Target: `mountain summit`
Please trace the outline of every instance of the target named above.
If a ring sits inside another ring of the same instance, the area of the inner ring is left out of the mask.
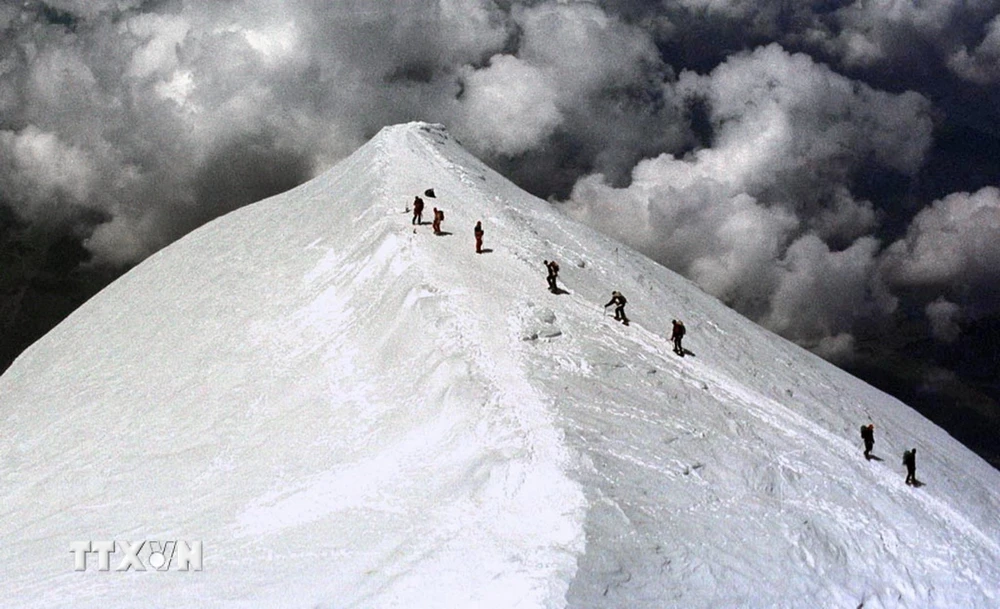
[[[551,205],[530,196],[471,156],[440,126],[417,123],[389,127],[326,173],[300,187],[224,216],[157,253],[99,294],[22,355],[0,380],[0,525],[5,607],[440,607],[444,608],[995,607],[1000,603],[1000,473],[913,410],[740,316],[671,271],[565,217]],[[628,328],[601,310],[614,289],[627,297]],[[686,356],[674,354],[668,338],[674,317],[687,323]],[[902,451],[917,447],[917,487],[905,486]],[[560,262],[559,294],[547,291],[543,259]],[[859,427],[875,423],[874,460],[864,459]],[[170,551],[180,544],[204,558],[199,572]],[[429,188],[423,225],[413,225],[410,205]],[[446,213],[440,236],[431,232],[432,206]],[[477,254],[472,232],[477,220],[484,228],[483,254]]]

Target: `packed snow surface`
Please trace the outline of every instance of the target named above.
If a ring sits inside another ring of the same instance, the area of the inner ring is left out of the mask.
[[[908,407],[746,320],[674,273],[575,222],[516,187],[471,156],[439,126],[416,123],[386,128],[355,154],[303,186],[222,217],[163,250],[114,283],[27,351],[0,380],[0,552],[3,607],[195,607],[453,608],[984,607],[1000,607],[1000,473]],[[126,553],[111,553],[107,571],[91,553],[84,571],[74,569],[74,542],[201,541],[203,570],[117,569]],[[631,326],[619,325],[602,308],[614,289],[626,295]],[[674,355],[668,340],[672,317],[687,322],[686,357]],[[905,485],[900,453],[916,446],[918,488]],[[863,459],[859,427],[874,421],[877,461]],[[544,259],[560,262],[560,295],[546,291]],[[423,225],[413,226],[408,207],[428,187]],[[435,236],[429,224],[435,205],[445,211],[444,235]],[[484,254],[475,254],[472,227],[480,219],[485,229]]]

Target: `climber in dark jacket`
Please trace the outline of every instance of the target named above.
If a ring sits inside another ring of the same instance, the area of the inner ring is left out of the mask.
[[[915,455],[916,449],[914,448],[904,452],[902,461],[907,470],[906,483],[907,485],[916,486],[918,483],[915,477]]]
[[[869,460],[872,458],[871,452],[874,444],[874,425],[872,424],[861,427],[861,434],[864,444],[864,457]]]
[[[679,355],[684,356],[684,350],[682,346],[682,339],[686,332],[686,329],[682,321],[674,319],[672,322],[672,332],[671,339],[674,345],[674,352]]]
[[[560,267],[556,261],[551,261],[543,260],[544,263],[547,269],[547,280],[550,291],[555,292],[558,290],[557,283],[557,279]]]
[[[413,218],[411,224],[418,225],[422,223],[422,213],[424,206],[424,201],[420,196],[416,196],[413,205]]]
[[[476,245],[476,253],[478,254],[482,253],[482,245],[484,233],[481,223],[481,221],[477,221],[474,229],[474,233]]]
[[[612,305],[615,305],[614,313],[616,320],[620,321],[626,325],[628,325],[629,321],[625,314],[624,309],[627,301],[623,295],[616,290],[612,292],[612,297],[610,301],[603,306],[606,308]]]

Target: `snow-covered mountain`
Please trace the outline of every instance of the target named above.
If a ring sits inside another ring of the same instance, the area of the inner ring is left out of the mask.
[[[438,126],[416,123],[387,128],[354,154],[308,184],[217,219],[155,255],[99,294],[31,348],[0,379],[0,544],[2,607],[210,607],[439,608],[1000,607],[1000,473],[913,410],[738,315],[682,278],[566,217],[488,169]],[[424,219],[435,205],[445,210],[444,236],[411,224],[410,202],[431,187]],[[201,571],[156,562],[170,540],[203,550]],[[602,307],[616,288],[628,298],[629,328],[606,316]],[[688,357],[674,355],[668,341],[672,317],[686,321]],[[905,485],[900,454],[916,446],[918,489]],[[560,261],[562,295],[547,292],[543,258]],[[859,427],[876,423],[875,461],[863,459]],[[477,256],[471,229],[482,220],[487,251]],[[102,570],[97,548],[111,540],[117,544]]]

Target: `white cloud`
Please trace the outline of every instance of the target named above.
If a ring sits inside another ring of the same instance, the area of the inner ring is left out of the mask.
[[[245,30],[243,34],[250,46],[259,53],[264,61],[273,65],[279,64],[296,58],[299,51],[298,44],[300,34],[295,23],[290,20],[283,23],[272,24],[262,28]]]
[[[1000,188],[986,187],[974,193],[955,193],[935,202],[916,216],[909,227],[906,236],[890,246],[885,255],[886,272],[894,283],[906,286],[940,286],[957,283],[985,286],[995,285],[1000,278]]]
[[[492,58],[487,68],[468,72],[465,78],[465,91],[461,103],[464,113],[464,129],[472,134],[473,142],[479,149],[501,154],[514,155],[536,146],[553,133],[563,119],[556,104],[557,92],[543,70],[513,56],[499,55]]]
[[[18,8],[11,4],[2,4],[0,7],[0,31],[5,29],[12,25],[12,24],[18,16]]]
[[[23,218],[33,221],[61,220],[68,216],[71,210],[61,209],[60,202],[76,205],[81,205],[87,201],[97,177],[96,169],[86,151],[62,141],[55,134],[42,131],[34,126],[30,126],[20,132],[0,131],[0,171],[5,177],[5,196],[22,204],[17,208]]]
[[[611,188],[601,176],[590,176],[578,181],[566,209],[578,218],[640,249],[769,327],[810,346],[834,351],[851,346],[850,332],[859,319],[880,319],[894,311],[897,302],[880,283],[878,272],[879,242],[871,236],[878,223],[873,203],[855,198],[848,187],[853,172],[874,163],[908,174],[918,170],[930,141],[929,102],[916,94],[892,94],[876,90],[842,76],[806,56],[773,45],[731,57],[706,76],[683,72],[675,88],[681,97],[704,100],[713,132],[711,148],[699,149],[682,158],[667,154],[637,164],[628,188]]]
[[[930,102],[916,93],[889,94],[840,75],[802,54],[790,54],[774,43],[748,54],[733,55],[705,77],[683,72],[677,88],[688,97],[704,97],[710,105],[715,137],[712,150],[702,152],[718,173],[729,173],[729,179],[750,190],[767,188],[780,181],[809,182],[842,182],[852,170],[872,158],[891,168],[910,175],[920,168],[931,140]]]
[[[180,60],[176,51],[192,28],[185,17],[153,14],[141,14],[128,19],[120,27],[120,32],[134,38],[139,45],[132,54],[128,71],[128,77],[141,79],[153,74],[165,75],[175,70]]]
[[[588,3],[557,3],[549,2],[524,7],[516,5],[510,17],[519,29],[519,46],[516,53],[495,55],[483,68],[467,66],[461,70],[463,93],[460,103],[463,129],[472,136],[467,137],[481,153],[519,154],[538,147],[562,127],[583,135],[584,131],[596,130],[602,133],[601,121],[622,130],[617,118],[622,109],[605,107],[602,99],[628,88],[655,93],[660,89],[659,75],[662,62],[648,32],[607,15],[599,6]],[[571,118],[585,117],[567,126]],[[626,133],[634,140],[635,135],[626,128]],[[603,138],[604,143],[616,138],[611,136]]]
[[[187,103],[194,89],[194,78],[193,73],[189,70],[179,70],[172,73],[169,79],[160,81],[155,85],[154,89],[160,97],[171,100],[183,108],[189,105]]]
[[[558,90],[568,106],[575,99],[599,93],[606,89],[642,83],[646,75],[647,67],[662,62],[648,32],[609,16],[595,4],[580,2],[563,4],[543,3],[515,12],[515,19],[522,29],[522,39],[519,55],[527,60],[550,68]]]
[[[765,325],[781,333],[808,341],[816,341],[848,332],[858,317],[876,318],[893,310],[896,301],[888,298],[877,298],[871,284],[877,260],[878,242],[871,238],[861,238],[844,251],[833,251],[815,235],[804,235],[791,244],[780,263],[776,288],[772,294],[770,311],[764,320]]]
[[[708,291],[732,302],[756,300],[770,288],[771,269],[798,223],[795,217],[780,208],[769,208],[705,174],[699,174],[699,166],[664,155],[656,159],[641,162],[633,173],[633,184],[627,189],[616,189],[606,184],[600,176],[590,176],[578,182],[572,193],[567,210],[573,216],[645,252],[692,279]]]
[[[847,3],[833,11],[807,15],[808,27],[800,34],[803,39],[820,46],[828,53],[839,57],[848,68],[890,66],[910,61],[939,61],[955,53],[969,36],[968,29],[976,24],[988,22],[1000,9],[992,0],[941,0],[933,2],[902,2],[894,0],[873,0],[868,2]]]

